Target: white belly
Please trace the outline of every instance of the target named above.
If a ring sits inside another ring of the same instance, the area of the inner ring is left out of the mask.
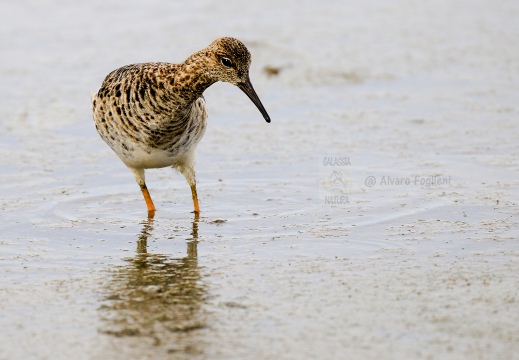
[[[121,159],[128,167],[137,168],[160,168],[174,165],[179,162],[183,162],[187,154],[186,152],[180,155],[173,155],[169,152],[157,149],[152,149],[142,150],[139,146],[135,146],[132,151],[125,154]]]

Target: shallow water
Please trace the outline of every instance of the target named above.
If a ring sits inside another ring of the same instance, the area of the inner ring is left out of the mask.
[[[513,1],[451,1],[417,4],[413,1],[348,3],[298,3],[299,13],[287,2],[246,6],[234,1],[223,7],[210,0],[195,4],[89,2],[81,5],[53,1],[0,4],[2,93],[0,111],[0,312],[1,316],[0,359],[128,359],[192,358],[211,359],[375,358],[512,359],[519,350],[518,273],[518,137],[519,48],[511,46],[519,34],[518,7]],[[147,183],[158,210],[153,221],[146,218],[145,204],[131,174],[96,134],[91,118],[89,96],[109,71],[124,64],[145,61],[179,61],[223,34],[242,38],[253,54],[251,80],[273,120],[267,125],[252,103],[230,84],[216,84],[205,93],[210,114],[208,131],[198,150],[197,176],[202,215],[194,220],[189,189],[182,176],[169,168],[147,171]],[[263,70],[265,65],[280,69],[276,76]]]

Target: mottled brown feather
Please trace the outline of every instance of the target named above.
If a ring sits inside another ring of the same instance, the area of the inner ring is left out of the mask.
[[[241,87],[255,103],[262,112],[266,120],[270,120],[250,84],[248,73],[251,59],[249,51],[239,40],[232,38],[219,38],[204,49],[195,53],[179,64],[156,62],[126,65],[113,71],[107,75],[98,91],[92,98],[93,115],[96,128],[100,135],[135,175],[148,203],[152,204],[144,180],[144,169],[156,167],[173,166],[183,173],[192,188],[196,210],[198,206],[196,195],[194,163],[195,148],[205,132],[207,115],[202,94],[209,86],[218,81],[225,81]]]

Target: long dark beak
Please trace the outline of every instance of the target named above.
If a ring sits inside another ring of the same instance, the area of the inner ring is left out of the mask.
[[[237,85],[250,99],[256,106],[263,116],[267,123],[270,123],[270,118],[268,114],[262,104],[251,83],[249,78],[248,78],[243,82],[237,84]]]

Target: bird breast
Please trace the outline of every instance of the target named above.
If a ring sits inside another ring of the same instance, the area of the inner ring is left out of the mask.
[[[131,118],[123,115],[118,118],[108,118],[105,111],[99,113],[99,117],[95,117],[96,126],[101,136],[127,166],[134,168],[157,168],[181,165],[193,158],[196,147],[204,135],[207,123],[207,115],[205,100],[201,97],[194,101],[185,113],[179,113],[174,117],[168,114],[156,115],[153,122],[148,122],[144,124],[135,124],[138,118]],[[114,114],[114,110],[107,112]]]

